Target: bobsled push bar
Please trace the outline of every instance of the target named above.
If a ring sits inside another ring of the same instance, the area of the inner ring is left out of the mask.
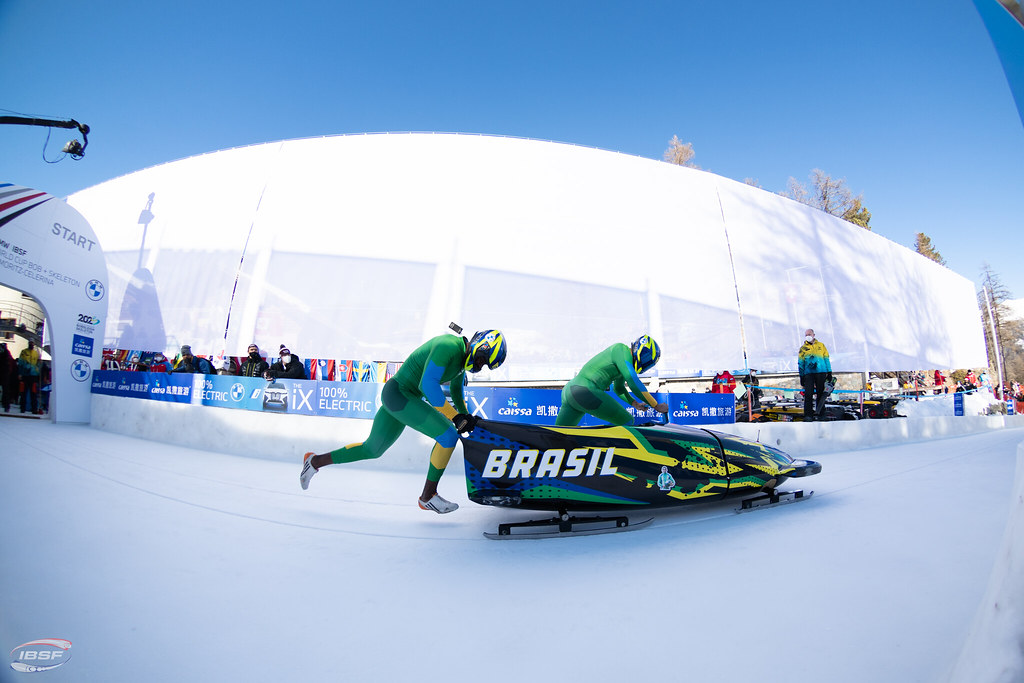
[[[559,516],[547,519],[499,524],[497,533],[485,532],[483,536],[495,540],[524,539],[535,539],[592,535],[634,530],[648,526],[654,519],[649,518],[639,522],[630,523],[629,518],[625,516],[572,516],[564,509],[559,511]],[[525,528],[527,531],[513,531]],[[544,529],[535,531],[530,529]]]

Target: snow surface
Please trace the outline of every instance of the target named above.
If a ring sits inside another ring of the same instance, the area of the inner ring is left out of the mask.
[[[319,472],[306,493],[297,486],[298,465],[189,449],[77,426],[0,418],[0,548],[0,650],[41,637],[71,640],[71,660],[38,680],[67,681],[546,681],[565,680],[784,681],[941,681],[949,675],[979,614],[1013,505],[1016,453],[1024,428],[1002,429],[977,435],[820,455],[823,473],[799,483],[816,493],[806,502],[737,515],[734,502],[657,512],[652,527],[628,533],[538,541],[489,541],[480,535],[503,521],[539,515],[473,505],[466,496],[458,454],[441,484],[442,493],[464,506],[443,518],[415,507],[423,473],[332,467]],[[21,680],[24,675],[5,669],[0,680]],[[1005,655],[981,650],[982,660]]]
[[[946,417],[954,415],[954,393],[947,394],[929,395],[922,396],[919,400],[907,399],[900,400],[896,409],[899,415],[912,418],[929,417]],[[985,415],[990,407],[994,408],[998,406],[1000,402],[990,390],[981,390],[964,394],[964,415]]]

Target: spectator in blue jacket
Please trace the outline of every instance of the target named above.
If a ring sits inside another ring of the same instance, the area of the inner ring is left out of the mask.
[[[211,375],[216,373],[210,361],[204,358],[193,356],[190,345],[182,345],[180,352],[180,357],[171,372],[176,373],[197,373]]]

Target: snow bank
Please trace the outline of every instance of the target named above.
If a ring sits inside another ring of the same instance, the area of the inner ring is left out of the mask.
[[[954,415],[954,394],[939,394],[941,395],[923,396],[920,400],[906,399],[901,400],[897,406],[897,412],[901,415],[911,418],[926,417],[945,417]],[[964,394],[964,416],[987,415],[990,406],[998,405],[1000,402],[991,391],[985,391]]]

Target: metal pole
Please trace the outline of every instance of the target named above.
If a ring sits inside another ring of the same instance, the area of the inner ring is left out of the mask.
[[[983,291],[988,312],[990,326],[992,337],[993,348],[996,358],[996,362],[1000,389],[1003,384],[1003,376],[1001,359],[1001,355],[996,328],[994,324],[994,319],[987,286],[983,286]]]
[[[737,304],[737,309],[740,332],[740,338],[745,372],[749,374],[751,370],[748,357],[743,314],[740,294],[737,276],[726,219],[724,213],[724,206],[719,192],[716,186],[716,195],[719,203],[724,235],[725,237],[732,275]]]

